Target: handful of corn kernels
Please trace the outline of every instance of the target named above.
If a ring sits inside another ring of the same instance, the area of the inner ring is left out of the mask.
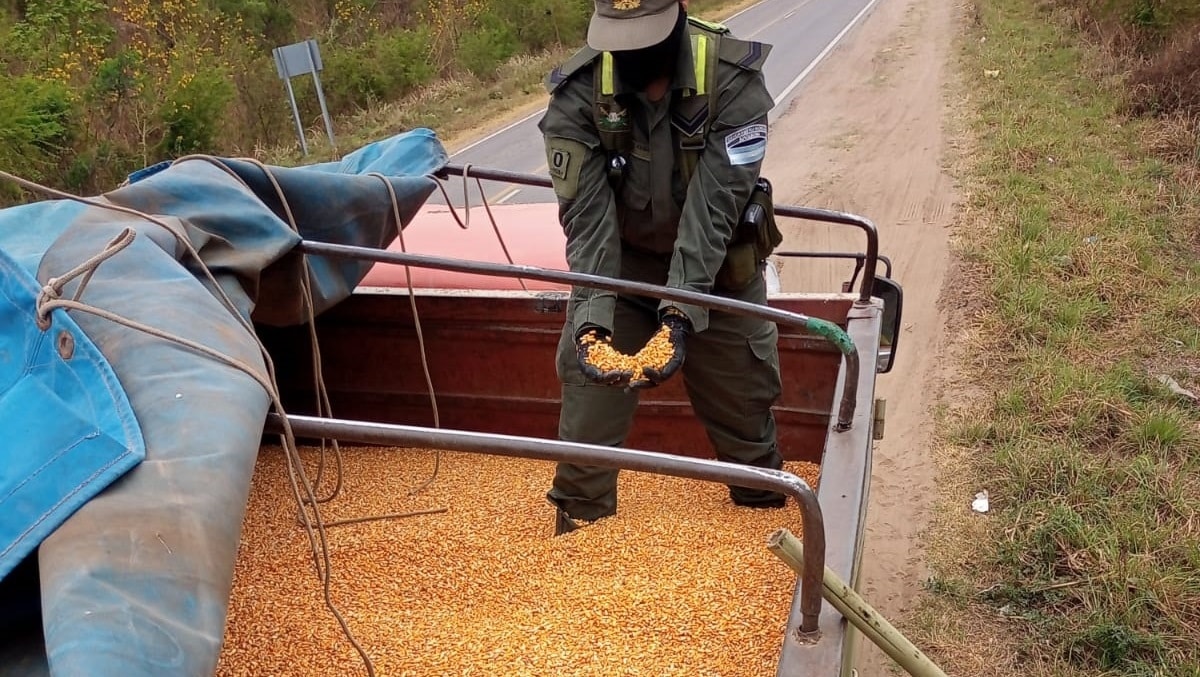
[[[661,372],[673,356],[675,349],[670,339],[671,329],[664,324],[635,355],[627,355],[617,350],[607,341],[600,341],[591,332],[580,338],[581,343],[590,345],[586,359],[588,364],[595,367],[602,373],[617,371],[631,373],[631,381],[645,380],[644,369],[650,368]]]

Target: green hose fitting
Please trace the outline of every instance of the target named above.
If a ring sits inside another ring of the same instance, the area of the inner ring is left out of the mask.
[[[826,320],[809,317],[805,325],[806,330],[830,341],[845,355],[856,354],[856,348],[851,338],[839,325]]]

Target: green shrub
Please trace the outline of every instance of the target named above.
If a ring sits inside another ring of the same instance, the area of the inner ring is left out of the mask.
[[[70,144],[77,131],[76,111],[66,86],[59,83],[39,81],[30,77],[12,78],[0,75],[0,165],[21,176],[38,181],[46,179],[50,171],[59,164],[70,148]]]
[[[90,85],[91,93],[98,98],[106,100],[113,100],[122,99],[136,93],[142,69],[141,57],[135,52],[127,49],[120,52],[115,56],[101,62],[93,75]]]
[[[429,31],[423,28],[418,30],[403,30],[380,37],[377,57],[378,65],[389,74],[390,85],[386,96],[401,96],[431,81],[436,74],[434,66],[427,57],[430,47]]]
[[[231,104],[228,117],[230,126],[238,131],[236,142],[247,153],[251,152],[255,145],[273,145],[279,143],[292,128],[292,116],[284,84],[278,77],[272,56],[267,52],[253,57],[248,55],[239,61],[239,68],[230,75],[238,96]]]
[[[354,47],[330,47],[323,59],[325,68],[320,75],[330,113],[334,115],[366,107],[374,102],[402,96],[430,80],[435,74],[434,67],[426,57],[430,44],[428,31],[401,30]],[[312,89],[305,85],[296,89],[298,98]]]
[[[159,108],[158,114],[162,129],[162,138],[157,150],[160,155],[169,157],[198,152],[210,152],[218,149],[217,141],[225,111],[234,94],[233,87],[222,71],[211,68],[200,68],[193,74],[187,74],[175,80]]]
[[[459,40],[457,56],[458,64],[479,78],[489,78],[494,75],[500,65],[515,54],[518,50],[519,46],[515,32],[500,16],[489,11],[480,15],[475,26],[464,31]]]
[[[1121,7],[1124,18],[1136,26],[1165,34],[1184,23],[1200,17],[1200,11],[1192,0],[1125,0],[1125,2],[1114,2],[1110,0],[1111,4]]]
[[[22,19],[13,26],[6,41],[13,54],[38,68],[56,68],[67,74],[78,72],[84,59],[103,50],[112,40],[117,32],[108,21],[106,4],[97,0],[28,0],[21,15]]]
[[[528,50],[541,50],[556,45],[577,44],[583,41],[593,5],[589,0],[530,0],[523,2],[497,2],[493,10],[514,32],[519,43]]]
[[[1143,50],[1156,48],[1166,37],[1200,19],[1200,4],[1192,0],[1056,0],[1059,5],[1076,10],[1085,20],[1082,25],[1105,32],[1111,32],[1113,26],[1133,33],[1134,42]]]
[[[320,74],[324,94],[331,113],[365,107],[385,89],[379,69],[371,57],[367,46],[349,47],[331,45],[322,49],[324,69]],[[292,84],[298,104],[313,94],[309,78],[293,78]]]
[[[242,28],[249,36],[261,36],[260,44],[269,47],[279,46],[293,41],[293,32],[296,22],[288,3],[277,0],[215,0],[214,8],[225,16],[240,19]]]

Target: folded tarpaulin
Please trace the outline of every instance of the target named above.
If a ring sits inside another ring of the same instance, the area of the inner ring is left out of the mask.
[[[0,363],[0,580],[6,576],[70,515],[102,489],[143,460],[145,450],[139,427],[125,392],[105,357],[64,309],[47,312],[44,323],[38,323],[37,299],[41,287],[30,273],[0,249]]]
[[[187,158],[140,173],[97,200],[126,211],[68,201],[49,201],[0,210],[0,245],[13,267],[37,278],[36,289],[107,250],[92,272],[65,285],[59,295],[154,329],[149,333],[82,310],[67,311],[84,337],[97,347],[126,393],[145,443],[145,459],[87,502],[41,542],[37,552],[44,646],[22,633],[0,637],[0,653],[27,674],[32,657],[53,675],[212,675],[218,659],[246,499],[270,398],[256,377],[267,370],[249,320],[278,325],[302,323],[308,314],[301,292],[302,258],[293,248],[302,239],[385,248],[437,187],[432,175],[446,163],[446,152],[430,130],[416,130],[373,144],[331,166],[284,168],[225,158]],[[313,308],[318,313],[350,295],[370,264],[309,258]],[[31,454],[43,430],[12,427],[0,452],[0,464],[9,464],[8,454]],[[3,510],[0,523],[21,533],[32,512]],[[33,333],[28,315],[21,323],[0,325],[7,342]],[[14,426],[36,417],[19,402],[0,424]],[[228,359],[216,359],[181,343],[196,342]],[[51,360],[59,348],[53,340],[46,345]],[[108,247],[123,236],[123,249]],[[218,288],[234,307],[219,299]]]

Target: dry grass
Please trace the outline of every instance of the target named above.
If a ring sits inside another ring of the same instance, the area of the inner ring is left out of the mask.
[[[1132,109],[1135,114],[1182,115],[1190,117],[1200,115],[1200,24],[1189,28],[1182,29],[1177,37],[1156,53],[1145,64],[1133,71],[1130,78]]]
[[[944,500],[932,531],[930,596],[921,611],[922,643],[957,675],[1192,675],[1200,673],[1200,479],[1200,410],[1166,391],[1155,380],[1163,372],[1188,385],[1200,380],[1200,264],[1192,251],[1197,200],[1194,159],[1195,124],[1191,119],[1129,120],[1111,72],[1112,53],[1081,40],[1077,32],[1036,0],[981,0],[964,44],[964,73],[1000,67],[1005,78],[967,82],[975,155],[963,176],[970,201],[959,229],[960,281],[971,287],[952,326],[964,328],[957,341],[963,367],[964,408],[946,412],[940,433]],[[978,516],[967,509],[971,495],[983,488],[991,494],[992,512]]]
[[[1179,113],[1165,116],[1157,124],[1147,126],[1143,134],[1142,143],[1147,150],[1169,163],[1181,165],[1180,169],[1185,171],[1185,182],[1194,185],[1194,172],[1200,164],[1200,111],[1193,115]]]

